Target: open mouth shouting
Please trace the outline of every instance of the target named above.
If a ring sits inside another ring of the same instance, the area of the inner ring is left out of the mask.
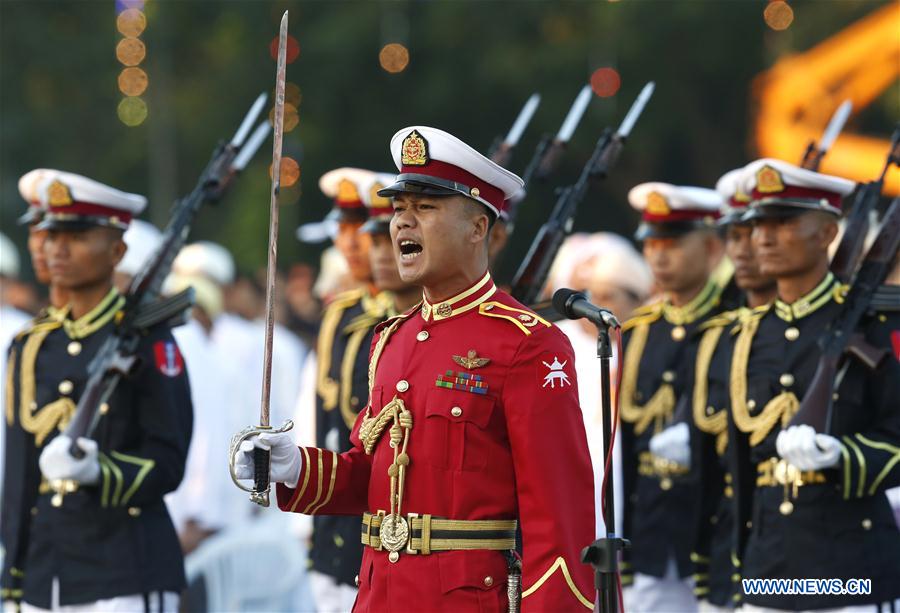
[[[408,262],[414,260],[422,253],[423,249],[420,243],[410,239],[403,239],[399,241],[400,256],[401,261]]]

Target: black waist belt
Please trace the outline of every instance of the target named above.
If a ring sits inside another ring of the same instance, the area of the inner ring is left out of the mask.
[[[408,526],[408,536],[405,540],[404,553],[426,555],[432,552],[458,550],[514,550],[517,525],[517,520],[455,520],[411,513],[397,518]],[[381,527],[386,515],[384,511],[380,511],[376,514],[367,513],[363,514],[361,540],[362,544],[381,551],[385,547],[381,540]],[[390,522],[392,518],[388,513],[387,517]],[[393,550],[397,547],[387,547]]]

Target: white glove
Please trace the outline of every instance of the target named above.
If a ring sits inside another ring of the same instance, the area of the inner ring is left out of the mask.
[[[71,480],[83,485],[93,485],[99,481],[100,471],[98,456],[98,446],[95,440],[82,437],[77,438],[77,444],[85,453],[83,458],[77,459],[68,452],[73,439],[65,435],[60,435],[53,439],[43,450],[39,459],[39,465],[43,474],[48,481]]]
[[[690,431],[687,423],[680,423],[665,429],[652,437],[649,444],[649,448],[652,454],[690,469],[691,460],[690,437]]]
[[[776,449],[780,456],[801,471],[817,470],[836,466],[841,456],[841,443],[835,438],[829,435],[816,433],[815,429],[807,425],[797,425],[780,432],[776,440]]]
[[[254,454],[254,447],[271,451],[270,468],[270,481],[283,483],[290,488],[295,488],[299,479],[302,465],[301,452],[288,433],[261,433],[243,441],[235,453],[234,461],[235,473],[238,479],[253,480],[255,475]]]

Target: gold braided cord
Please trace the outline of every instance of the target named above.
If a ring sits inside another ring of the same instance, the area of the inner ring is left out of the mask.
[[[625,422],[634,424],[635,435],[641,435],[652,422],[654,426],[654,432],[660,432],[663,428],[672,418],[675,404],[675,395],[672,386],[666,382],[662,384],[647,403],[642,406],[634,402],[641,359],[644,351],[649,333],[649,324],[641,324],[634,327],[625,355],[621,386],[621,417]]]
[[[724,409],[714,412],[710,417],[706,413],[708,398],[708,374],[710,363],[724,328],[720,327],[706,329],[699,344],[695,367],[695,377],[693,399],[693,415],[695,424],[701,431],[716,437],[716,451],[718,455],[724,454],[727,444],[727,414]]]
[[[114,318],[125,304],[125,298],[119,294],[117,289],[113,287],[97,306],[77,320],[62,319],[61,323],[67,335],[72,339],[82,339],[94,333]]]
[[[784,391],[770,400],[758,415],[752,416],[747,405],[747,369],[752,342],[759,325],[759,317],[748,317],[744,321],[734,347],[730,377],[732,416],[738,429],[750,435],[749,442],[752,447],[763,441],[775,425],[780,421],[782,428],[786,426],[799,409],[799,401],[793,393]]]
[[[14,386],[14,375],[16,360],[16,353],[13,349],[9,355],[7,365],[5,388],[5,412],[7,425],[12,427],[14,420],[15,413]]]
[[[353,391],[353,377],[359,351],[362,344],[371,326],[367,326],[356,330],[349,337],[342,360],[341,369],[340,400],[339,404],[341,415],[348,429],[352,430],[356,420],[357,414],[350,405]]]
[[[379,338],[375,345],[372,357],[369,363],[368,375],[369,387],[369,395],[371,400],[371,395],[374,385],[375,373],[377,368],[377,364],[386,345],[390,337],[403,320],[416,311],[410,311],[405,314],[400,316],[395,319],[381,331]]]
[[[334,338],[337,332],[337,327],[345,310],[361,299],[362,290],[353,290],[344,294],[339,295],[326,309],[321,323],[317,343],[317,393],[322,398],[324,410],[329,411],[336,407],[338,402],[339,384],[329,376]]]
[[[399,418],[399,428],[412,429],[412,415],[405,407],[403,400],[396,397],[382,408],[377,417],[371,418],[368,410],[360,426],[359,433],[360,440],[363,444],[364,450],[367,455],[371,455],[387,424],[395,421],[395,417]],[[395,444],[399,443],[402,437],[398,434],[399,430],[392,428],[391,437],[391,442]]]
[[[630,330],[640,325],[652,323],[662,316],[663,307],[662,302],[657,302],[636,309],[632,317],[625,321],[622,326],[622,332]]]
[[[575,584],[564,558],[560,555],[545,573],[530,587],[522,592],[522,600],[535,592],[559,569],[561,572],[570,590],[582,605],[593,611],[593,604],[590,600],[580,593],[580,591]]]
[[[34,435],[36,445],[41,446],[46,438],[57,428],[63,431],[77,408],[71,398],[64,397],[50,403],[38,410],[36,403],[35,365],[38,353],[43,342],[49,333],[60,326],[60,322],[49,322],[35,327],[23,346],[20,370],[20,403],[19,418],[21,427],[27,432]]]

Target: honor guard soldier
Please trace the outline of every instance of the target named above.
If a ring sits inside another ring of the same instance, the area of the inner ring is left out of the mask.
[[[761,272],[776,278],[778,298],[768,307],[754,310],[752,317],[743,320],[734,342],[730,379],[732,416],[738,432],[748,440],[754,485],[752,515],[746,522],[749,531],[742,561],[744,579],[871,579],[870,594],[825,592],[814,594],[744,593],[745,610],[775,609],[796,610],[896,610],[900,589],[900,534],[884,491],[900,483],[900,407],[900,358],[887,339],[899,329],[896,317],[876,313],[864,320],[858,331],[870,345],[886,350],[882,360],[867,364],[856,355],[846,355],[831,388],[833,401],[828,432],[818,432],[809,425],[789,425],[810,388],[822,351],[819,340],[840,313],[845,290],[829,271],[828,247],[836,235],[842,200],[855,187],[851,181],[806,170],[778,160],[764,159],[747,166],[741,185],[751,196],[750,208],[743,219],[753,223],[753,242]]]
[[[305,513],[363,515],[361,533],[364,550],[354,611],[404,611],[517,610],[520,584],[523,610],[552,611],[592,609],[592,569],[579,561],[579,552],[594,536],[592,470],[577,397],[574,360],[570,344],[560,331],[497,288],[488,271],[488,232],[505,202],[523,182],[445,131],[419,126],[402,129],[391,140],[391,151],[399,171],[397,182],[379,193],[393,198],[392,237],[402,279],[425,288],[420,305],[382,324],[377,330],[369,370],[369,403],[354,425],[351,450],[340,455],[321,448],[297,448],[288,436],[262,434],[253,442],[271,450],[271,474],[282,510]],[[240,474],[253,476],[253,443],[246,441],[234,460]],[[518,527],[522,537],[521,577],[514,554]]]
[[[761,274],[751,247],[751,225],[741,220],[749,203],[749,197],[737,188],[743,168],[724,174],[715,187],[724,200],[718,224],[724,231],[725,254],[734,268],[733,280],[743,297],[741,307],[710,318],[703,323],[689,354],[689,386],[682,395],[675,414],[678,423],[651,438],[650,449],[654,455],[676,463],[688,463],[694,470],[699,483],[700,499],[696,525],[696,542],[690,557],[695,565],[694,592],[706,611],[727,610],[739,606],[741,600],[740,565],[734,546],[734,514],[735,494],[732,474],[728,472],[729,456],[728,444],[729,368],[734,336],[729,332],[741,317],[746,317],[750,309],[764,306],[774,299],[775,287],[773,278]]]
[[[138,347],[139,364],[134,372],[122,380],[102,408],[92,438],[77,438],[84,457],[77,459],[68,452],[73,441],[61,433],[73,415],[88,378],[88,364],[114,330],[125,300],[113,286],[113,271],[126,249],[122,236],[132,217],[145,208],[146,200],[74,174],[49,170],[38,189],[46,213],[38,228],[48,232],[44,247],[52,282],[68,292],[68,306],[35,320],[13,343],[9,357],[10,392],[5,405],[7,444],[2,503],[2,540],[6,552],[2,574],[3,598],[20,601],[27,610],[45,610],[78,605],[86,609],[157,610],[174,611],[185,579],[180,545],[163,501],[164,494],[176,488],[181,479],[191,433],[192,416],[188,382],[178,348],[165,325],[152,329]],[[71,481],[64,495],[54,494],[49,484]]]
[[[376,325],[394,313],[391,295],[378,292],[371,284],[371,267],[369,259],[371,235],[360,231],[370,214],[381,215],[385,210],[392,211],[390,200],[376,193],[394,182],[394,175],[353,168],[342,168],[326,173],[319,182],[322,192],[335,198],[335,205],[328,217],[338,220],[339,228],[336,243],[347,260],[351,274],[361,287],[338,295],[325,309],[318,336],[316,356],[317,376],[315,407],[316,445],[331,452],[342,453],[351,449],[350,434],[361,408],[365,406],[368,394],[368,357]],[[355,582],[362,556],[362,545],[359,539],[359,518],[334,515],[316,515],[313,519],[312,546],[310,553],[312,566],[311,583],[318,612],[347,611],[352,607],[357,592]]]
[[[635,237],[643,243],[643,252],[659,289],[665,294],[661,299],[636,311],[635,316],[624,324],[624,358],[620,394],[624,493],[624,535],[632,541],[623,569],[635,577],[628,609],[637,611],[692,610],[697,607],[690,584],[694,510],[697,494],[696,484],[685,466],[653,456],[648,448],[651,437],[672,423],[676,404],[687,382],[685,357],[692,336],[703,322],[723,309],[720,300],[724,284],[712,275],[721,258],[722,248],[715,225],[722,199],[715,190],[658,183],[644,183],[629,192],[630,205],[642,212],[642,220]]]

